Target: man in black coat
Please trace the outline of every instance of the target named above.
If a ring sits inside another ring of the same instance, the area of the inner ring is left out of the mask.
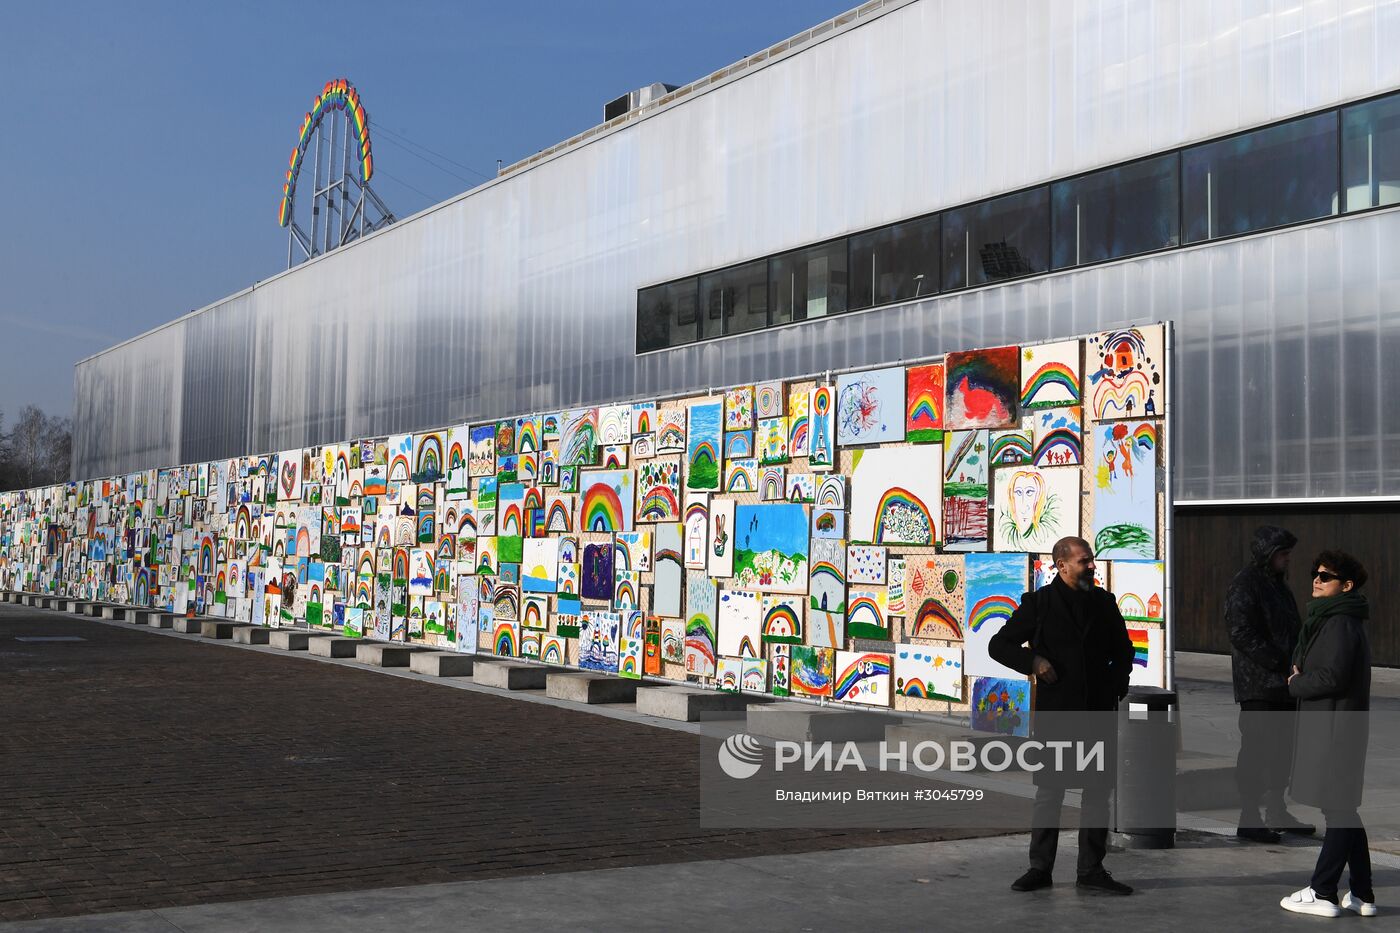
[[[1237,760],[1236,780],[1241,806],[1237,835],[1241,838],[1266,843],[1279,843],[1281,830],[1310,835],[1315,828],[1296,819],[1285,809],[1284,792],[1290,777],[1296,703],[1289,695],[1287,679],[1301,624],[1295,599],[1285,580],[1292,550],[1298,541],[1292,533],[1277,526],[1263,525],[1256,529],[1251,546],[1251,562],[1233,578],[1226,595],[1224,612],[1232,649],[1232,666],[1235,698],[1240,707],[1241,744]]]
[[[1088,739],[1107,742],[1106,772],[1076,774],[1044,769],[1035,773],[1036,793],[1031,837],[1029,870],[1011,886],[1018,892],[1050,887],[1058,839],[1061,808],[1067,787],[1083,787],[1076,888],[1090,893],[1131,894],[1132,888],[1114,880],[1102,865],[1107,849],[1110,795],[1114,779],[1116,714],[1118,704],[1127,693],[1134,651],[1123,619],[1113,595],[1094,585],[1095,557],[1087,540],[1067,536],[1056,543],[1052,553],[1057,573],[1051,584],[1024,594],[1016,611],[989,643],[989,655],[999,663],[1036,679],[1034,698],[1036,738],[1071,738],[1049,722],[1059,713],[1097,712],[1100,722],[1090,725]]]

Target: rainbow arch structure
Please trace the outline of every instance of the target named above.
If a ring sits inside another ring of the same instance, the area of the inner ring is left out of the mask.
[[[296,143],[288,160],[278,212],[279,226],[289,229],[288,268],[293,265],[294,247],[299,245],[303,258],[310,258],[340,246],[394,222],[396,218],[369,186],[375,168],[368,116],[356,87],[345,77],[329,80],[313,99],[311,109],[303,115]],[[309,234],[300,228],[295,219],[297,179],[310,153],[314,175],[313,201],[325,210],[325,221],[313,222]],[[322,178],[323,166],[329,166],[327,177]]]

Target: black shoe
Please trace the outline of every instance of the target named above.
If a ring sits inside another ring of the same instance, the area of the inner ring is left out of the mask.
[[[1248,827],[1242,826],[1237,829],[1236,837],[1249,841],[1268,844],[1276,844],[1282,841],[1281,834],[1265,827]]]
[[[1316,829],[1314,825],[1305,823],[1297,819],[1285,810],[1275,816],[1271,816],[1266,819],[1266,825],[1272,828],[1275,833],[1289,833],[1308,836],[1315,835]]]
[[[1036,868],[1031,868],[1012,884],[1012,890],[1020,892],[1029,892],[1053,886],[1053,879],[1049,872]]]
[[[1079,877],[1076,883],[1077,890],[1084,893],[1107,894],[1125,896],[1133,893],[1133,888],[1113,879],[1110,873],[1101,869],[1095,872]]]

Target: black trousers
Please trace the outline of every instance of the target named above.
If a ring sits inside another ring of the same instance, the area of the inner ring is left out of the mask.
[[[1082,877],[1101,869],[1107,849],[1110,786],[1084,788],[1082,793],[1077,870],[1078,876]],[[1033,809],[1032,828],[1030,846],[1030,866],[1050,873],[1053,869],[1057,850],[1061,812],[1065,793],[1065,789],[1041,786],[1037,788]]]
[[[1319,896],[1335,898],[1343,868],[1350,867],[1349,885],[1353,895],[1369,903],[1375,903],[1367,832],[1361,824],[1355,808],[1343,810],[1323,809],[1327,827],[1310,885]]]
[[[1285,809],[1284,794],[1291,775],[1295,719],[1288,714],[1297,711],[1294,702],[1258,701],[1242,701],[1239,719],[1241,742],[1236,769],[1236,780],[1242,814],[1242,823],[1255,819],[1261,806],[1269,816],[1280,814]]]

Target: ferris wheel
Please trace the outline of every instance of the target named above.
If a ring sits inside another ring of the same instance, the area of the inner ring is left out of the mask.
[[[288,229],[287,267],[340,247],[394,222],[396,218],[369,184],[374,169],[368,117],[355,87],[344,77],[326,83],[303,118],[297,143],[291,154],[279,210],[279,224]],[[311,197],[297,198],[298,178],[309,158],[311,165]]]

